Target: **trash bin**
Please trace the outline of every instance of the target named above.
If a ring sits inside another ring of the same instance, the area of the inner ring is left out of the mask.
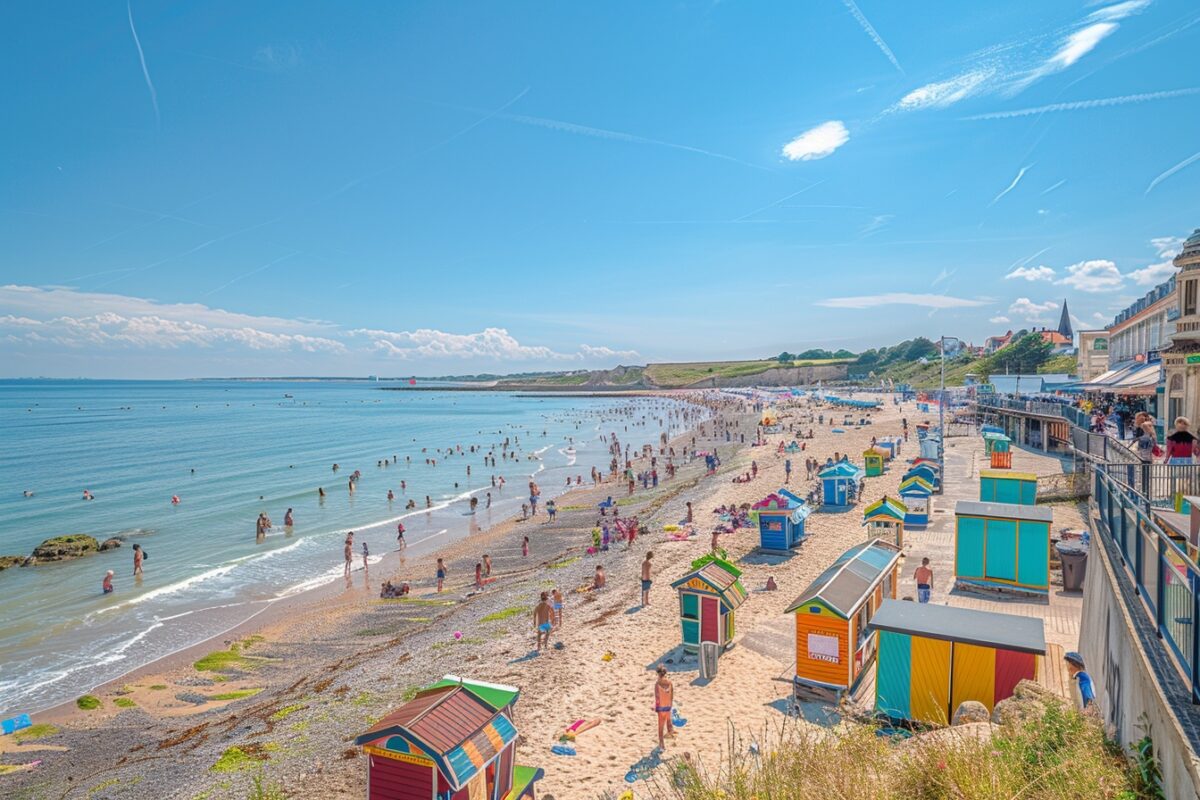
[[[1086,573],[1086,565],[1088,553],[1088,547],[1086,543],[1078,540],[1059,541],[1055,546],[1061,561],[1063,577],[1063,589],[1069,591],[1081,591]]]
[[[718,668],[719,646],[714,642],[704,642],[700,644],[699,661],[699,677],[702,679],[711,679],[716,677]]]

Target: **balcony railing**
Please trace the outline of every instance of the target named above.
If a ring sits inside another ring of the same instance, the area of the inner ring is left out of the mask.
[[[1151,517],[1145,499],[1111,473],[1125,473],[1124,468],[1097,466],[1093,471],[1093,500],[1098,512],[1099,534],[1115,546],[1122,556],[1125,571],[1136,589],[1141,603],[1129,608],[1132,613],[1142,612],[1152,621],[1158,634],[1166,644],[1172,659],[1187,683],[1193,703],[1200,703],[1200,639],[1196,635],[1196,623],[1200,616],[1200,569],[1188,555]]]

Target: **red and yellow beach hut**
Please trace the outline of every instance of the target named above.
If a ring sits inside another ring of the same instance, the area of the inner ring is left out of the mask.
[[[876,538],[847,550],[806,589],[786,610],[796,615],[796,673],[794,681],[797,695],[836,695],[851,689],[874,654],[874,639],[867,627],[875,612],[885,600],[895,597],[902,554],[899,546]]]
[[[962,702],[979,701],[991,712],[997,703],[1011,696],[1020,679],[1037,680],[1040,658],[1047,653],[1042,619],[963,608],[892,600],[884,602],[869,624],[877,636],[875,712],[891,719],[939,725],[947,725]]]
[[[515,765],[514,750],[518,734],[512,718],[512,709],[520,694],[516,687],[466,680],[450,675],[417,693],[412,700],[389,714],[355,739],[367,756],[367,800],[516,800],[534,797],[534,783],[544,775],[540,768]]]

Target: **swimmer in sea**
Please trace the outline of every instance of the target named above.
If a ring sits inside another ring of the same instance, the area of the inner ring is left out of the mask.
[[[285,527],[292,527],[294,523],[293,512],[292,508],[288,508],[284,516],[284,523]]]
[[[114,575],[114,570],[108,570],[102,582],[102,590],[103,594],[114,593],[113,579]]]

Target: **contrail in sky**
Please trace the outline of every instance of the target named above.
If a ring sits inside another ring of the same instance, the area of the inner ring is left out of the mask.
[[[127,10],[131,33],[137,49],[144,78],[149,90],[156,118],[156,124],[160,124],[161,122],[157,100],[157,94],[148,70],[144,54],[134,23],[131,6],[131,2],[127,2]]]
[[[269,268],[274,265],[280,262],[298,255],[298,252],[292,252],[272,260],[244,274],[235,277],[214,289],[200,296],[207,297],[226,288],[236,282]]]
[[[1191,95],[1200,92],[1200,88],[1181,89],[1088,100],[1052,104],[1038,107],[980,114],[962,118],[966,120],[980,120],[1003,119],[1035,115],[1047,112],[1068,111],[1104,107]]]
[[[1197,153],[1180,162],[1157,176],[1149,185],[1145,191],[1144,195],[1148,195],[1158,184],[1200,159],[1200,153]]]
[[[989,207],[997,202],[1016,187],[1026,173],[1033,165],[1029,165],[1021,168],[1011,183],[989,203]]]
[[[1046,189],[1041,192],[1042,196],[1048,194],[1054,191],[1059,188],[1067,182],[1067,179],[1062,179]]]
[[[854,0],[843,0],[844,4],[858,22],[862,28],[887,58],[900,73],[904,74],[904,70],[885,41],[881,37],[873,26],[861,11]]]

